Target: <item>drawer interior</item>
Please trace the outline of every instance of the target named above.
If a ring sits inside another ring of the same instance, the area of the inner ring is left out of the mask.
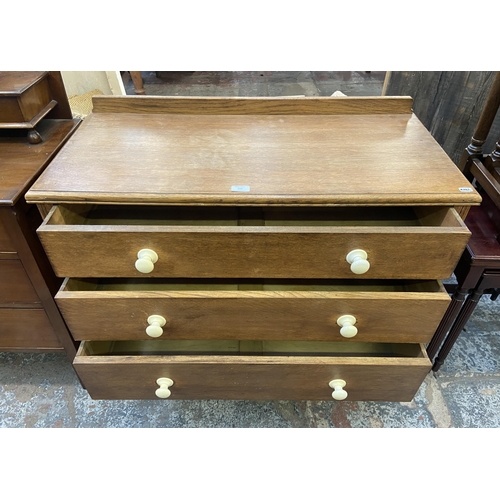
[[[176,279],[140,278],[120,278],[80,279],[72,278],[66,280],[62,287],[61,291],[73,292],[86,291],[108,291],[127,292],[150,291],[164,292],[185,291],[254,291],[313,292],[369,292],[378,293],[395,292],[406,293],[410,292],[421,293],[444,293],[445,290],[441,282],[433,280],[343,280],[311,280],[299,279],[295,280],[263,279]]]
[[[55,208],[47,222],[48,225],[102,225],[129,226],[133,225],[166,226],[317,226],[357,226],[394,227],[398,226],[445,227],[462,227],[463,223],[454,209],[447,207],[385,207],[248,207],[158,206],[110,205],[62,205]]]
[[[156,355],[201,355],[286,356],[306,356],[379,357],[402,358],[426,358],[422,344],[372,343],[367,343],[288,341],[249,341],[227,340],[205,340],[201,341],[189,340],[143,340],[139,341],[83,341],[78,356],[133,356]]]

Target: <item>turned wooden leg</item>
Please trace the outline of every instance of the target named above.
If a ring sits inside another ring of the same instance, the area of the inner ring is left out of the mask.
[[[40,134],[34,129],[32,129],[28,132],[27,136],[28,142],[31,144],[37,144],[41,142],[42,142],[42,138]]]
[[[140,95],[145,94],[145,90],[143,86],[143,82],[141,72],[139,71],[130,71],[130,73],[132,80],[135,92],[135,93]]]
[[[456,319],[461,309],[465,299],[468,293],[468,289],[460,288],[453,294],[451,302],[433,337],[427,348],[427,354],[432,361],[437,352],[451,326]]]
[[[478,303],[483,294],[483,290],[477,290],[468,297],[454,324],[449,333],[434,362],[432,369],[436,373],[444,362],[450,351]]]

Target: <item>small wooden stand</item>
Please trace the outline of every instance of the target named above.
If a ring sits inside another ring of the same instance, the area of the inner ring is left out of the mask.
[[[51,88],[50,81],[50,72],[0,72],[0,129],[24,129],[28,131],[27,137],[29,144],[37,144],[43,141],[42,137],[35,127],[44,118],[58,105],[58,101]]]

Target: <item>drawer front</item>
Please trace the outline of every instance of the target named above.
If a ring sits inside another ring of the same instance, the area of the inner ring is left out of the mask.
[[[449,277],[465,246],[470,234],[454,210],[450,208],[440,224],[425,226],[385,226],[283,225],[250,226],[240,225],[227,226],[175,225],[161,225],[77,224],[59,223],[60,215],[55,208],[37,231],[58,277],[137,277],[147,275],[152,277],[235,278],[329,278],[438,279]],[[365,258],[352,264],[346,260],[351,252],[360,249],[367,253]],[[140,250],[154,250],[158,259],[153,263],[146,257],[138,257]],[[136,269],[137,261],[149,263],[143,273]],[[364,268],[364,260],[369,261],[369,269]]]
[[[0,259],[5,258],[12,258],[12,254],[17,255],[15,247],[10,237],[7,232],[5,226],[0,219]]]
[[[362,400],[367,401],[411,401],[431,366],[428,358],[313,357],[267,356],[260,357],[236,356],[84,356],[81,349],[74,361],[74,367],[90,395],[93,399],[157,399],[156,390],[160,388],[157,380],[164,377],[172,380],[170,399],[204,400],[209,399],[260,400],[332,400],[332,389],[329,385],[332,380],[340,379],[346,382],[344,389],[347,393],[346,401]]]
[[[26,350],[49,349],[61,349],[62,347],[44,310],[42,309],[8,309],[0,308],[0,349],[7,350]]]
[[[7,123],[21,123],[26,121],[20,108],[19,98],[15,96],[2,96],[0,99],[0,124]]]
[[[20,306],[27,305],[32,307],[41,303],[39,298],[20,260],[0,260],[0,305],[15,306]]]
[[[47,78],[44,78],[32,86],[27,91],[23,92],[19,99],[19,105],[25,122],[28,122],[35,118],[51,101],[51,94]]]
[[[175,290],[174,286],[160,282],[145,289],[147,283],[136,284],[127,282],[120,288],[109,279],[108,285],[93,285],[100,290],[78,290],[78,280],[67,280],[56,296],[57,303],[73,335],[76,340],[138,340],[155,338],[168,339],[306,340],[325,341],[408,342],[429,342],[450,302],[449,296],[438,282],[427,283],[429,291],[420,292],[402,291],[377,291],[377,285],[366,285],[363,291],[317,291],[318,286],[266,285],[261,290],[240,290],[233,284],[234,290],[210,290],[208,285],[195,289]]]
[[[1,96],[0,101],[0,123],[19,125],[30,121],[38,115],[51,100],[51,94],[47,78],[43,78],[16,96]]]

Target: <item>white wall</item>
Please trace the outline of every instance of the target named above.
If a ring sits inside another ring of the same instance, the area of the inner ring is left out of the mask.
[[[125,91],[122,79],[119,71],[62,71],[61,73],[68,97],[76,95],[81,95],[96,89],[101,90],[106,95],[125,95]]]

